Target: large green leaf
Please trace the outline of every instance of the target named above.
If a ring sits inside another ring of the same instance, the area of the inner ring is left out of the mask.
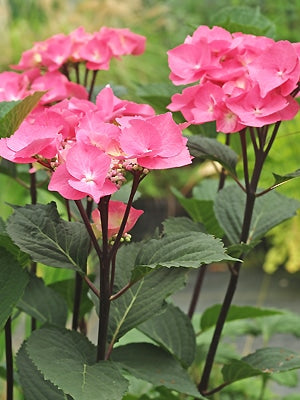
[[[269,316],[273,316],[282,313],[277,310],[267,309],[263,309],[251,306],[241,306],[231,305],[228,313],[226,318],[226,322],[243,319],[252,318],[259,318]],[[208,329],[215,325],[217,321],[221,308],[221,304],[217,304],[207,309],[206,309],[201,318],[201,329],[204,330]]]
[[[244,379],[249,377],[266,373],[284,372],[287,371],[300,368],[300,354],[283,348],[271,347],[273,348],[266,348],[260,349],[253,353],[239,360],[234,360],[230,363],[225,365],[222,370],[222,373],[225,381],[233,382],[239,380]]]
[[[154,341],[172,354],[186,367],[187,367],[194,361],[196,344],[194,330],[189,317],[181,310],[169,303],[164,312],[147,320],[147,321],[138,326],[138,329]]]
[[[7,231],[12,239],[21,249],[29,254],[33,260],[53,267],[73,269],[82,274],[85,270],[89,247],[89,237],[83,224],[78,222],[69,222],[62,220],[59,216],[55,203],[52,202],[47,205],[27,205],[24,207],[15,207],[14,214],[8,219]]]
[[[205,231],[208,233],[221,238],[224,234],[223,230],[221,229],[217,220],[214,213],[214,200],[201,200],[197,198],[193,197],[188,198],[184,196],[177,190],[173,187],[172,191],[181,205],[193,220],[193,221],[202,223],[205,228]]]
[[[45,328],[34,332],[27,341],[26,348],[28,355],[34,364],[43,375],[45,379],[49,380],[65,393],[70,395],[76,400],[94,400],[98,398],[102,400],[121,400],[127,388],[128,381],[120,374],[119,369],[115,364],[109,361],[102,361],[95,364],[96,354],[96,349],[85,337],[74,331],[60,330],[52,328]]]
[[[60,295],[50,288],[45,285],[42,279],[34,276],[31,276],[29,284],[28,284],[22,297],[18,302],[17,307],[42,323],[47,323],[64,327],[66,322],[68,312],[66,303],[61,295]]]
[[[67,304],[69,311],[73,312],[74,301],[75,283],[75,279],[65,279],[53,283],[48,286],[64,298],[64,299]],[[92,302],[88,296],[88,292],[89,288],[87,284],[83,280],[82,285],[80,308],[80,317],[82,317],[91,310],[93,306]]]
[[[120,364],[124,369],[137,378],[145,380],[156,386],[164,386],[178,392],[187,394],[196,397],[194,398],[204,399],[199,393],[195,385],[191,380],[186,371],[171,355],[162,349],[149,343],[133,343],[116,348],[112,354],[112,359]]]
[[[26,343],[24,342],[17,354],[16,358],[16,362],[18,370],[18,376],[26,399],[31,400],[67,400],[67,396],[59,389],[49,381],[44,379],[42,374],[33,363],[29,357],[26,351]]]
[[[0,103],[0,137],[8,137],[12,135],[18,128],[21,123],[25,118],[35,107],[38,103],[41,98],[46,92],[37,92],[33,94],[28,96],[21,101],[5,102]]]
[[[198,135],[196,136],[192,136],[188,138],[188,147],[192,155],[197,158],[205,160],[210,160],[219,162],[221,165],[233,175],[237,175],[235,169],[238,159],[237,154],[228,146],[221,143],[215,139]]]
[[[114,341],[118,339],[131,329],[137,326],[161,311],[164,304],[164,299],[184,285],[186,276],[186,271],[178,268],[175,269],[171,268],[169,269],[163,268],[161,269],[153,270],[134,285],[121,296],[111,303],[109,331],[109,335]]]
[[[186,217],[169,217],[162,223],[163,227],[163,233],[166,235],[174,233],[191,232],[191,231],[200,232],[205,232],[205,230],[202,224],[192,221],[190,218]]]
[[[249,239],[254,240],[260,238],[272,228],[278,225],[285,220],[290,218],[295,215],[300,206],[300,202],[296,200],[288,198],[274,191],[272,191],[256,199],[250,228]],[[215,203],[215,213],[218,221],[231,243],[234,244],[239,243],[244,215],[244,211],[246,196],[244,192],[236,185],[231,185],[218,192]]]
[[[223,27],[231,32],[240,32],[247,33],[259,36],[265,36],[274,37],[276,31],[274,22],[264,16],[260,11],[260,7],[236,6],[230,6],[226,7],[222,7],[218,12],[213,15],[211,23],[214,25],[218,25]]]
[[[135,262],[137,268],[141,266],[156,268],[157,266],[172,267],[180,267],[197,268],[202,264],[209,264],[213,262],[228,261],[237,261],[235,259],[226,254],[225,249],[221,240],[200,232],[184,232],[180,233],[169,234],[160,239],[153,239],[145,243],[138,254]]]
[[[0,247],[0,331],[3,327],[11,314],[13,309],[23,294],[29,278],[27,273],[12,256],[6,249]]]
[[[29,264],[30,260],[30,259],[29,255],[21,251],[19,247],[14,244],[12,240],[7,233],[4,221],[0,218],[0,247],[2,247],[6,249],[18,262],[23,267]]]

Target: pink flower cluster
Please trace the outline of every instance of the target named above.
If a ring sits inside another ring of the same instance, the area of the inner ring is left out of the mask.
[[[87,70],[108,70],[112,58],[119,58],[124,55],[138,55],[143,53],[145,48],[145,37],[134,33],[127,29],[123,29],[103,27],[99,31],[92,34],[85,32],[84,28],[80,27],[68,35],[62,34],[55,35],[44,41],[35,43],[33,48],[24,52],[18,64],[11,67],[22,73],[10,72],[0,73],[0,101],[9,101],[22,99],[36,91],[48,91],[41,100],[41,104],[48,104],[72,97],[87,99],[88,93],[85,87],[68,79],[66,71],[71,67],[78,67],[79,64],[83,64]]]
[[[0,139],[0,156],[16,163],[39,163],[51,171],[49,190],[57,191],[66,199],[79,200],[89,195],[97,204],[102,196],[113,194],[120,186],[125,179],[125,175],[128,171],[171,168],[189,164],[191,160],[186,144],[187,139],[182,136],[182,128],[173,121],[171,113],[155,115],[154,110],[148,105],[135,103],[117,98],[110,87],[106,87],[97,95],[96,104],[89,101],[75,98],[64,100],[50,107],[40,106],[21,124],[19,128],[11,137]]]
[[[298,111],[299,107],[294,98],[300,78],[300,43],[293,44],[288,41],[275,41],[269,38],[240,33],[232,34],[220,27],[199,26],[192,36],[188,36],[182,44],[168,52],[169,66],[171,70],[170,78],[175,85],[195,84],[184,89],[181,94],[175,94],[168,108],[172,111],[181,111],[186,120],[194,124],[199,124],[211,121],[216,121],[217,130],[226,133],[236,132],[248,126],[257,127],[272,124],[278,121],[292,119]]]

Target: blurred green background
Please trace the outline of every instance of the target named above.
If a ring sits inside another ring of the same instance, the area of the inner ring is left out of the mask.
[[[190,0],[132,0],[128,1],[108,0],[0,0],[0,71],[8,70],[10,64],[17,63],[23,51],[30,48],[35,41],[41,41],[54,34],[61,32],[68,33],[80,26],[91,32],[99,30],[101,26],[126,27],[147,37],[147,48],[145,53],[138,57],[125,57],[120,61],[114,60],[110,70],[99,73],[97,82],[99,86],[109,83],[115,88],[118,94],[139,101],[152,102],[158,112],[164,112],[171,86],[168,77],[169,73],[166,51],[183,42],[186,35],[191,34],[198,25],[220,25],[230,30],[269,36],[278,39],[287,39],[291,41],[300,41],[300,0],[268,0],[204,0],[200,1]],[[144,196],[159,199],[167,199],[166,212],[169,215],[176,212],[177,206],[170,192],[170,186],[174,186],[185,194],[189,195],[191,188],[207,175],[213,177],[215,172],[208,163],[182,169],[151,173],[140,189]],[[298,243],[300,235],[300,218],[297,217],[269,233],[266,243],[267,256],[264,260],[264,266],[270,273],[283,264],[291,273],[300,270],[300,247]],[[294,171],[299,168],[299,151],[300,129],[299,117],[294,120],[283,124],[268,161],[262,179],[262,187],[266,187],[273,182],[272,172],[283,175]],[[3,203],[8,201],[15,204],[23,204],[29,201],[28,191],[9,177],[1,174],[0,179],[1,190],[0,197],[1,205],[0,216],[6,219],[12,210]],[[277,189],[286,195],[300,199],[299,178]],[[45,192],[40,192],[39,201],[48,201],[49,195]],[[220,140],[224,140],[224,135],[219,134]],[[162,93],[166,89],[166,96]],[[159,208],[161,203],[157,199]]]

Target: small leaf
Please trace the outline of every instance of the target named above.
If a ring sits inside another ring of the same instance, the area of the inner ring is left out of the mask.
[[[300,206],[300,202],[294,199],[288,198],[274,191],[272,191],[256,199],[253,213],[248,242],[262,237],[272,228],[278,225],[285,220],[293,217]],[[240,242],[240,238],[242,227],[246,197],[245,193],[237,185],[230,185],[218,192],[215,203],[215,212],[217,220],[229,239],[231,244],[236,244]]]
[[[65,400],[67,399],[63,392],[54,385],[49,381],[44,379],[42,373],[38,370],[29,357],[26,351],[26,343],[23,344],[17,354],[16,358],[16,362],[18,370],[18,376],[26,399],[35,400]]]
[[[226,253],[222,242],[210,235],[199,232],[185,232],[181,233],[176,233],[167,235],[160,239],[153,239],[145,243],[138,254],[136,260],[136,267],[144,266],[154,268],[158,266],[171,267],[180,267],[197,268],[202,264],[209,264],[213,262],[228,261],[237,261]]]
[[[234,360],[223,367],[222,372],[225,381],[229,381],[232,382],[253,376],[267,373],[268,374],[287,371],[300,368],[300,355],[290,350],[275,347],[273,348],[263,348],[258,350],[254,353],[248,355],[240,360]]]
[[[7,252],[4,248],[0,247],[0,332],[11,314],[13,309],[23,294],[24,291],[29,279],[29,277],[26,271],[22,269],[18,262],[12,257],[11,253]]]
[[[297,170],[293,172],[282,176],[274,173],[273,174],[275,181],[273,185],[276,187],[284,183],[289,181],[290,180],[300,176],[300,169]]]
[[[46,205],[27,205],[24,207],[15,207],[14,214],[8,219],[7,231],[12,239],[21,249],[29,254],[33,260],[53,267],[73,269],[82,274],[85,270],[89,247],[89,237],[83,224],[78,222],[68,222],[61,219],[57,211],[55,203],[53,202]]]
[[[194,398],[204,399],[199,393],[195,385],[190,379],[185,369],[183,369],[179,362],[175,360],[172,356],[160,348],[149,343],[132,343],[127,345],[118,347],[113,351],[112,356],[113,361],[118,362],[124,369],[137,378],[145,380],[151,383],[155,386],[164,386],[180,393],[184,393],[196,397]]]
[[[196,136],[192,136],[188,138],[188,147],[192,155],[197,158],[205,160],[210,160],[219,162],[221,165],[233,175],[237,175],[235,170],[238,159],[237,154],[228,146],[221,143],[215,139],[202,136],[198,135]]]
[[[59,326],[65,326],[68,311],[67,306],[63,298],[53,290],[45,285],[41,279],[34,276],[31,276],[29,284],[28,284],[22,297],[18,302],[17,307],[32,317],[38,320],[42,323],[46,323]]]
[[[4,102],[0,103],[0,137],[4,138],[10,136],[17,130],[21,123],[26,117],[36,106],[41,98],[46,92],[36,92],[33,94],[28,96],[21,101],[11,102]]]
[[[249,306],[239,306],[231,305],[228,313],[226,318],[226,322],[243,319],[250,318],[259,318],[269,316],[273,316],[282,313],[277,310],[267,309],[263,309],[255,307]],[[203,331],[210,328],[216,324],[221,308],[221,304],[217,304],[213,306],[205,310],[205,311],[202,315],[200,324]]]
[[[65,393],[70,395],[76,400],[96,400],[101,393],[101,400],[121,400],[127,388],[128,383],[126,379],[120,374],[119,369],[115,364],[109,361],[102,361],[95,364],[96,356],[96,348],[89,342],[87,338],[74,331],[60,330],[52,328],[43,328],[32,333],[26,345],[27,353],[34,364],[43,375],[45,379],[49,380]]]
[[[184,367],[188,367],[193,362],[195,355],[196,343],[194,330],[190,320],[186,314],[177,307],[173,306],[172,304],[168,304],[164,312],[147,320],[147,321],[138,326],[138,329],[178,359],[182,363]]]

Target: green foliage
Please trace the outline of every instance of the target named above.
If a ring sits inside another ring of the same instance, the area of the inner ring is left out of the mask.
[[[34,109],[45,92],[37,92],[27,97],[23,101],[4,102],[0,103],[0,137],[8,137],[12,135],[17,129],[26,116]]]
[[[73,269],[82,274],[85,270],[89,246],[89,237],[82,223],[65,221],[59,217],[55,204],[53,202],[47,205],[28,205],[24,207],[14,207],[15,211],[8,221],[7,230],[12,239],[22,250],[26,252],[32,257],[34,261],[40,262],[53,267]]]
[[[127,388],[127,380],[123,378],[118,369],[114,364],[108,361],[96,363],[96,349],[85,337],[73,331],[61,330],[57,330],[53,328],[44,328],[33,333],[26,344],[26,350],[29,357],[37,368],[43,373],[44,378],[63,390],[66,394],[70,394],[74,400],[94,400],[101,393],[102,400],[120,400]]]
[[[194,331],[190,320],[186,314],[178,308],[169,303],[163,312],[149,319],[138,326],[138,329],[154,341],[173,355],[186,367],[190,366],[194,359],[195,355],[195,348],[196,344]]]
[[[185,393],[200,399],[204,399],[198,392],[196,387],[191,381],[185,370],[182,367],[172,356],[163,350],[149,343],[132,343],[127,345],[116,348],[113,354],[112,359],[128,372],[138,378],[150,382],[155,386],[163,386],[181,393]]]
[[[2,330],[7,320],[10,316],[14,307],[22,296],[28,282],[29,278],[27,273],[11,255],[9,252],[2,247],[0,247],[0,331]]]
[[[251,241],[259,238],[266,234],[269,230],[289,218],[295,215],[300,204],[297,200],[291,199],[273,191],[256,199],[248,241]],[[241,230],[244,216],[244,208],[246,197],[244,193],[236,186],[228,186],[220,191],[217,195],[215,205],[216,218],[232,244],[239,243]]]

